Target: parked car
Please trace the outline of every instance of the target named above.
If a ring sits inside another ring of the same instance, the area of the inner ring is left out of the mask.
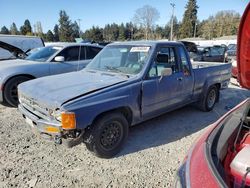
[[[8,35],[0,34],[0,43],[1,41],[0,50],[0,60],[3,60],[17,58],[25,58],[27,52],[35,48],[44,47],[44,43],[41,37],[33,36],[13,35]]]
[[[58,143],[62,142],[71,145],[83,140],[89,150],[94,152],[98,156],[106,158],[110,158],[120,151],[128,135],[128,127],[160,115],[167,112],[191,103],[197,102],[203,111],[211,111],[219,98],[220,89],[227,87],[231,76],[230,72],[231,68],[231,64],[198,62],[192,65],[189,58],[188,53],[182,43],[177,42],[139,41],[134,42],[112,43],[105,47],[82,71],[37,79],[19,85],[18,89],[20,105],[19,109],[26,121],[43,136]]]
[[[0,49],[1,49],[7,52],[7,53],[5,56],[4,53],[2,53],[0,59],[1,57],[0,61],[12,59],[23,59],[27,57],[28,55],[28,54],[19,48],[4,42],[0,41]]]
[[[227,50],[227,46],[223,45],[216,45],[212,46],[199,46],[197,47],[199,51],[200,56],[199,56],[196,58],[194,58],[194,61],[199,61],[216,62],[225,62],[225,54]]]
[[[198,49],[196,44],[192,42],[186,41],[179,41],[183,43],[187,50],[189,54],[191,60],[200,61],[202,60],[202,56]]]
[[[250,49],[249,42],[250,38],[249,34],[250,30],[250,23],[249,25],[250,19],[250,3],[249,3],[245,10],[244,14],[242,15],[240,24],[238,32],[237,47],[237,58],[238,76],[238,80],[241,86],[245,88],[250,89],[250,64],[249,65],[250,57]]]
[[[227,52],[225,54],[225,58],[227,62],[232,63],[232,71],[231,73],[233,77],[237,78],[238,73],[237,62],[236,58],[236,54],[237,50],[235,45],[234,47],[231,47],[229,51],[228,49]]]
[[[0,84],[1,88],[0,93],[0,103],[6,104],[10,106],[17,107],[18,103],[17,86],[19,84],[26,81],[40,77],[58,74],[81,70],[81,69],[85,67],[95,55],[100,52],[103,47],[89,44],[65,43],[60,43],[58,44],[44,47],[32,53],[24,59],[8,60],[0,62]]]
[[[179,169],[175,187],[187,187],[198,188],[202,186],[215,188],[224,187],[250,187],[250,114],[250,98],[248,98],[226,114],[208,128],[208,129],[190,150],[182,165]]]

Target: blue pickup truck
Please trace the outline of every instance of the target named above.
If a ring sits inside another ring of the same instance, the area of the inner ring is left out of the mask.
[[[42,136],[48,139],[53,140],[57,143],[66,143],[69,147],[83,141],[89,150],[93,152],[99,157],[108,158],[112,157],[120,151],[126,140],[129,131],[129,127],[191,103],[195,103],[204,111],[211,111],[219,98],[220,89],[227,87],[231,76],[231,64],[221,63],[216,63],[196,62],[191,64],[188,53],[182,43],[176,42],[150,41],[134,41],[130,42],[113,43],[107,46],[81,71],[46,77],[41,78],[23,83],[18,86],[19,103],[19,109],[28,124]]]

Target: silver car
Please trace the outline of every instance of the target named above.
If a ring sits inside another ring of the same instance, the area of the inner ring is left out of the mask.
[[[16,107],[18,104],[17,85],[23,82],[40,77],[59,74],[64,73],[81,70],[90,62],[93,57],[99,53],[103,47],[96,45],[77,43],[60,43],[44,47],[33,53],[23,60],[19,59],[13,60],[1,61],[0,64],[0,102],[8,106]]]

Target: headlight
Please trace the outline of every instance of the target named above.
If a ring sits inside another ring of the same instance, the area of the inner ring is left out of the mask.
[[[56,120],[61,122],[61,118],[62,120],[61,115],[61,111],[59,110],[53,110],[55,111],[51,111],[50,114],[55,120],[56,118]]]
[[[232,60],[232,65],[233,67],[237,67],[237,61],[236,60]]]

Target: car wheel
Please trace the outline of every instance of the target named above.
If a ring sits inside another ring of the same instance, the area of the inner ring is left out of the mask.
[[[5,102],[9,105],[13,107],[17,107],[19,102],[18,103],[18,98],[17,87],[20,83],[30,80],[30,78],[23,76],[18,76],[13,78],[8,81],[7,82],[4,86],[4,96]]]
[[[105,158],[110,158],[116,155],[122,148],[127,138],[128,134],[128,122],[126,118],[122,114],[118,112],[113,112],[115,113],[109,113],[97,119],[89,130],[87,134],[87,139],[85,136],[85,143],[88,149],[89,150],[95,153],[98,157]]]
[[[202,110],[207,112],[212,110],[213,109],[216,102],[219,96],[219,91],[217,87],[215,86],[211,86],[208,90],[203,100],[202,101],[201,108]]]

